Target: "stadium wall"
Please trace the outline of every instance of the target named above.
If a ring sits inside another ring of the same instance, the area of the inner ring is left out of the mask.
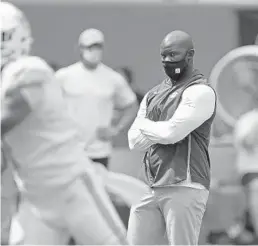
[[[106,5],[100,4],[92,5],[62,5],[58,4],[54,5],[40,4],[42,5],[20,4],[19,6],[25,11],[31,23],[35,40],[34,49],[34,53],[46,58],[48,61],[55,62],[62,66],[75,62],[78,57],[76,46],[78,37],[81,31],[87,28],[93,27],[101,29],[104,32],[106,39],[105,62],[114,67],[127,65],[132,69],[135,75],[135,79],[142,91],[146,91],[163,79],[163,74],[159,54],[159,45],[164,36],[169,32],[176,29],[180,29],[190,33],[193,37],[196,49],[196,67],[200,68],[205,75],[209,75],[212,67],[217,60],[230,50],[238,46],[238,29],[237,16],[232,8],[228,7],[190,6],[148,5]]]

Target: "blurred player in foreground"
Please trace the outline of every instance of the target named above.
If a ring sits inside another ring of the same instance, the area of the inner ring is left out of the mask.
[[[18,218],[24,232],[24,244],[38,245],[66,244],[71,235],[80,244],[126,244],[124,227],[106,193],[102,185],[102,181],[93,170],[90,160],[86,158],[84,151],[85,143],[77,126],[67,112],[67,108],[59,86],[55,81],[54,71],[41,58],[28,55],[32,41],[29,24],[21,11],[9,3],[1,3],[0,9],[2,27],[1,31],[2,43],[1,51],[3,68],[2,73],[2,114],[1,121],[2,133],[2,146],[6,157],[14,166],[16,179],[21,195],[21,200],[19,205]]]

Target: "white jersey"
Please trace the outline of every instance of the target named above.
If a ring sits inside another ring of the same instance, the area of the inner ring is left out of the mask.
[[[114,116],[114,109],[123,109],[136,101],[136,96],[122,76],[118,73],[104,64],[100,64],[95,70],[86,69],[80,61],[68,67],[59,70],[56,74],[58,80],[61,85],[64,94],[71,110],[71,113],[76,121],[84,130],[86,138],[85,139],[87,146],[86,152],[90,158],[101,158],[109,156],[111,153],[111,142],[107,141],[102,141],[97,138],[96,132],[98,128],[107,128],[111,126],[111,122]],[[92,137],[89,142],[89,131]]]
[[[30,114],[18,125],[13,128],[4,136],[3,145],[14,165],[23,189],[29,192],[38,191],[42,189],[66,185],[72,181],[84,171],[85,165],[88,161],[84,155],[84,143],[80,137],[79,131],[69,115],[59,85],[53,80],[55,79],[53,70],[41,59],[37,57],[23,57],[5,67],[2,79],[3,91],[2,89],[3,96],[7,95],[8,91],[14,89],[18,89],[30,106],[31,110]]]

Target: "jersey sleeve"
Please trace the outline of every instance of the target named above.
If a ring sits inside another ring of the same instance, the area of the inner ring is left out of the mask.
[[[23,60],[18,63],[14,63],[4,71],[2,79],[2,90],[1,94],[2,98],[1,110],[2,114],[1,117],[2,135],[6,133],[25,119],[29,115],[31,111],[36,109],[41,101],[44,94],[43,90],[46,83],[51,83],[52,77],[53,77],[51,69],[42,61],[37,59],[31,59],[27,60]]]
[[[31,110],[30,106],[27,101],[22,94],[20,88],[15,88],[17,89],[8,90],[5,96],[4,100],[2,100],[1,107],[1,133],[2,137],[4,135],[14,127],[20,123],[30,114]]]
[[[117,74],[115,81],[116,83],[116,87],[115,91],[114,100],[115,108],[120,109],[122,109],[134,103],[137,99],[135,94],[130,87],[126,81],[121,75]]]
[[[52,82],[54,78],[54,74],[52,69],[41,59],[36,57],[32,57],[20,61],[11,65],[4,73],[3,80],[3,93],[2,97],[4,98],[8,97],[10,101],[14,97],[19,93],[26,101],[33,109],[40,101],[42,97],[42,89],[44,84]]]

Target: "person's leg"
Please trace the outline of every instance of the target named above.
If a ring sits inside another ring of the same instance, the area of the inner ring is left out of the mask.
[[[105,184],[107,189],[108,194],[120,217],[123,223],[126,228],[128,227],[128,221],[130,212],[130,208],[121,197],[117,194],[113,192],[108,188],[110,187]],[[104,157],[106,158],[96,158],[91,160],[94,162],[95,162],[95,165],[98,171],[99,167],[101,164],[101,167],[105,167],[106,171],[108,170],[109,157]]]
[[[23,200],[20,205],[18,213],[17,218],[24,232],[24,242],[23,240],[24,245],[63,245],[67,244],[68,240],[68,233],[65,229],[58,226],[56,224],[57,217],[50,220],[44,219],[41,214],[39,210],[36,211],[34,207],[29,203]]]
[[[102,158],[90,158],[90,159],[94,164],[98,165],[100,164],[102,166],[106,169],[108,169],[109,159],[109,157],[104,157]],[[75,239],[72,236],[69,241],[69,245],[76,245]],[[123,221],[126,226],[126,222],[127,224],[126,220],[125,222]],[[119,212],[120,212],[118,208],[117,210]],[[113,202],[114,204],[115,206],[115,202]],[[110,198],[112,195],[111,193]]]
[[[129,243],[133,245],[167,245],[168,243],[166,234],[166,230],[165,221],[163,216],[156,202],[155,195],[150,188],[147,194],[145,194],[140,203],[136,205],[132,206],[129,221],[127,236]]]
[[[249,225],[257,238],[258,238],[258,205],[257,207],[258,201],[258,175],[257,171],[252,173],[246,173],[242,176],[241,181],[242,186],[243,186],[247,203],[247,207],[248,213],[250,217],[250,225]]]
[[[76,243],[86,245],[86,244],[97,245],[102,245],[106,244],[113,245],[123,245],[127,244],[126,239],[126,234],[125,229],[103,187],[97,176],[87,173],[87,178],[82,178],[75,181],[75,182],[67,191],[66,207],[63,213],[70,233]]]
[[[170,245],[197,245],[203,216],[205,211],[209,192],[206,190],[201,190],[185,187],[172,187],[168,188],[157,188],[156,191],[159,197],[159,203],[164,216],[165,217],[167,234]]]

